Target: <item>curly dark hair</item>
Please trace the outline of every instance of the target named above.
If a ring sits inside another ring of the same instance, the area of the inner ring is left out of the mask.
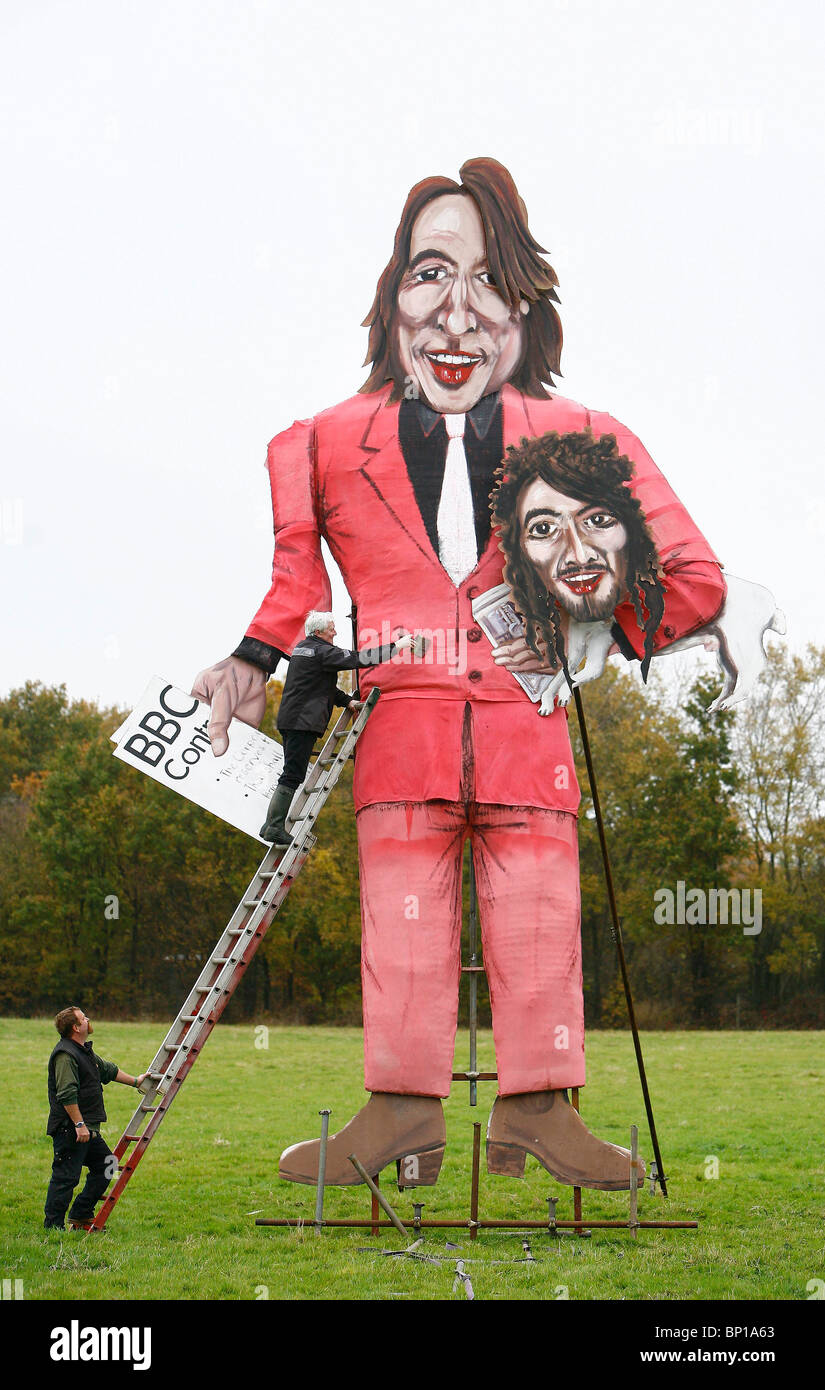
[[[508,448],[503,465],[496,472],[496,484],[489,498],[493,525],[499,529],[499,545],[505,556],[504,578],[512,589],[515,605],[524,621],[527,643],[539,655],[539,637],[545,642],[550,659],[559,661],[570,683],[558,605],[524,553],[518,511],[519,498],[527,484],[539,478],[569,497],[604,506],[620,520],[627,532],[627,587],[645,643],[641,674],[646,679],[653,650],[653,640],[665,610],[660,558],[639,503],[628,487],[635,470],[630,458],[620,454],[614,434],[596,436],[589,430],[564,434],[552,432]]]
[[[445,176],[432,176],[415,185],[408,195],[395,236],[393,253],[378,282],[375,298],[363,325],[370,329],[365,365],[372,364],[370,375],[359,391],[369,393],[383,389],[388,381],[394,382],[390,400],[402,399],[404,376],[395,346],[394,324],[398,289],[409,264],[412,230],[417,217],[427,204],[440,196],[458,194],[473,197],[482,220],[490,270],[502,295],[515,313],[522,298],[531,306],[524,322],[525,342],[522,358],[509,383],[526,395],[541,398],[548,396],[547,385],[554,385],[553,374],[561,375],[562,325],[553,303],[558,303],[556,272],[541,254],[544,250],[529,231],[525,205],[508,170],[493,158],[478,158],[467,161],[460,169],[460,184]]]

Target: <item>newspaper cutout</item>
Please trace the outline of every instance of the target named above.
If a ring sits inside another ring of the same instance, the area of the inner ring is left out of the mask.
[[[474,619],[486,634],[493,647],[525,636],[525,628],[514,604],[511,590],[505,582],[480,595],[472,601],[472,610]],[[514,678],[522,687],[532,702],[539,702],[543,693],[555,678],[555,673],[521,673],[511,672]]]
[[[283,767],[283,749],[276,741],[235,718],[228,726],[229,748],[219,759],[213,756],[207,732],[211,706],[177,688],[164,678],[154,676],[134,710],[112,736],[114,755],[265,845],[258,832],[266,818],[269,802]]]

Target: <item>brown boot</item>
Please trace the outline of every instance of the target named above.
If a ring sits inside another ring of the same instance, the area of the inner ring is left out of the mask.
[[[437,1181],[445,1149],[446,1133],[441,1099],[434,1097],[376,1093],[345,1127],[328,1139],[324,1185],[336,1186],[351,1185],[363,1182],[348,1157],[354,1153],[372,1177],[392,1162],[397,1161],[399,1188],[432,1185]],[[320,1145],[319,1139],[292,1145],[280,1157],[279,1176],[288,1181],[317,1185]]]
[[[497,1097],[490,1117],[487,1134],[487,1161],[489,1173],[523,1178],[526,1153],[531,1153],[559,1182],[571,1185],[606,1190],[627,1190],[630,1186],[630,1151],[600,1140],[591,1134],[575,1110],[557,1090]],[[639,1184],[644,1176],[645,1167],[639,1160]]]

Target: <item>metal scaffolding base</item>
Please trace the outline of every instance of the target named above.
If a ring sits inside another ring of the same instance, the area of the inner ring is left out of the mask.
[[[370,1178],[355,1154],[350,1156],[351,1162],[371,1191],[372,1211],[369,1219],[347,1218],[324,1218],[323,1213],[325,1153],[329,1111],[322,1111],[322,1145],[314,1216],[295,1216],[287,1218],[258,1218],[254,1224],[261,1227],[292,1228],[312,1227],[318,1235],[325,1229],[342,1228],[369,1229],[374,1236],[388,1228],[395,1228],[403,1236],[429,1229],[468,1230],[470,1240],[476,1240],[479,1230],[543,1231],[551,1236],[568,1229],[584,1236],[597,1229],[630,1230],[634,1238],[641,1229],[697,1229],[697,1221],[646,1221],[638,1219],[638,1133],[635,1125],[631,1130],[631,1186],[629,1192],[629,1214],[626,1220],[586,1220],[581,1215],[581,1189],[574,1188],[574,1219],[558,1219],[556,1215],[557,1197],[547,1197],[548,1215],[540,1220],[483,1219],[479,1215],[481,1123],[474,1122],[473,1153],[469,1216],[461,1219],[424,1219],[422,1215],[424,1203],[413,1202],[413,1219],[401,1219],[380,1189],[377,1175]],[[380,1215],[382,1207],[387,1216],[384,1220]]]

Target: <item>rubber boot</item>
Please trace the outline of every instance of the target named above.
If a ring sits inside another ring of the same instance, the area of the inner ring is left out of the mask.
[[[292,837],[287,831],[285,822],[294,794],[294,788],[279,785],[275,789],[268,808],[266,820],[259,833],[264,840],[277,845],[288,846],[292,844]]]

